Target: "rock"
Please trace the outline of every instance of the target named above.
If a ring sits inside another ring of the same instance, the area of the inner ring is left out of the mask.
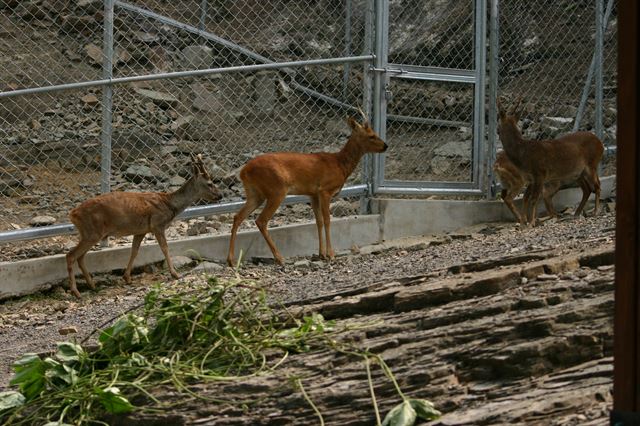
[[[598,271],[605,272],[613,270],[615,267],[615,265],[601,265],[603,266],[598,266],[597,269]]]
[[[541,274],[536,277],[536,278],[541,281],[546,281],[557,280],[558,278],[559,277],[555,274]]]
[[[254,99],[257,113],[269,114],[273,111],[276,104],[276,86],[275,82],[276,74],[272,71],[262,71],[255,74],[253,81]]]
[[[207,69],[212,67],[214,62],[214,56],[213,51],[210,47],[202,45],[192,45],[184,48],[181,53],[183,61],[182,66],[186,69]]]
[[[331,215],[335,217],[339,217],[355,215],[357,214],[357,204],[355,205],[347,200],[339,199],[332,203],[330,207]]]
[[[0,9],[7,8],[13,8],[20,4],[20,0],[0,0]]]
[[[179,104],[179,99],[169,93],[146,89],[139,88],[135,88],[134,91],[143,97],[150,100],[155,104],[162,108],[174,107]]]
[[[175,269],[181,269],[192,265],[195,264],[195,260],[189,257],[185,256],[179,256],[181,255],[177,256],[171,256],[172,261]],[[166,268],[167,267],[166,262],[165,260],[162,267]]]
[[[311,261],[307,259],[303,259],[303,260],[296,261],[293,266],[296,268],[304,269],[309,267],[311,265]]]
[[[56,221],[56,218],[49,216],[44,215],[42,216],[37,216],[32,218],[29,222],[30,225],[34,227],[53,225]]]
[[[45,9],[40,6],[39,2],[33,1],[22,1],[18,6],[14,12],[24,20],[33,20],[31,19],[42,20],[48,17]]]
[[[148,166],[143,165],[133,164],[128,167],[124,173],[123,176],[128,180],[135,183],[140,183],[144,181],[155,182],[165,181],[167,178],[165,174],[159,170]]]
[[[86,16],[66,15],[62,17],[62,23],[61,28],[64,33],[69,35],[77,33],[85,35],[93,35],[98,25],[95,16]],[[70,57],[71,60],[77,60],[75,53],[73,53],[73,58]],[[101,64],[101,58],[99,62]]]
[[[430,163],[432,171],[437,174],[443,174],[450,173],[456,169],[469,167],[471,159],[471,143],[467,142],[460,142],[453,141],[444,144],[433,151],[434,155]]]
[[[62,335],[76,334],[78,333],[78,329],[74,326],[64,326],[59,329],[59,334]]]
[[[90,43],[84,46],[84,51],[88,58],[90,63],[94,65],[102,66],[103,60],[103,49],[92,43]]]
[[[218,263],[208,261],[204,261],[199,264],[192,270],[193,272],[202,273],[214,273],[222,270],[226,267]]]
[[[182,138],[187,134],[191,126],[191,125],[195,118],[193,115],[184,116],[178,117],[175,121],[171,123],[170,128],[173,132],[174,131],[177,137]]]
[[[86,95],[84,95],[81,99],[81,101],[87,106],[93,107],[99,103],[99,99],[98,98],[95,94],[90,93]]]
[[[182,186],[186,181],[186,179],[180,176],[176,175],[174,176],[172,176],[169,180],[169,184],[172,186]]]
[[[573,118],[559,117],[550,117],[544,116],[541,121],[541,125],[549,128],[565,130],[569,130],[574,120]]]
[[[207,233],[208,232],[207,225],[205,222],[196,222],[194,223],[189,225],[188,229],[187,230],[187,235],[190,236],[194,236]]]

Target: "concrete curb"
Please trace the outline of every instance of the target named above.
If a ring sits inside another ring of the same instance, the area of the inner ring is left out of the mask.
[[[377,199],[373,201],[374,215],[332,219],[332,243],[337,252],[348,250],[354,245],[361,247],[400,238],[441,233],[481,223],[513,220],[511,214],[501,201],[483,201]],[[0,300],[12,297],[33,293],[67,277],[65,254],[0,264]],[[317,233],[315,223],[280,226],[269,231],[284,257],[307,256],[318,253]],[[179,255],[224,261],[227,254],[229,235],[193,237],[169,242],[171,256]],[[92,273],[105,272],[124,269],[130,254],[130,246],[93,251],[87,254],[86,263]],[[246,257],[271,257],[270,251],[258,230],[238,233],[237,248],[242,248]],[[157,244],[149,244],[141,246],[134,265],[141,266],[162,261],[164,258]],[[581,197],[581,191],[575,187],[560,192],[554,199],[557,209],[577,204]],[[615,187],[615,176],[602,179],[602,198],[610,197]]]

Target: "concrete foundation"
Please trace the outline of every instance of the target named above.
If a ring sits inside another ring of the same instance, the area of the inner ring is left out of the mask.
[[[333,246],[336,252],[346,251],[355,245],[360,247],[394,239],[445,232],[480,223],[513,220],[511,213],[501,201],[482,201],[377,199],[373,203],[374,214],[370,215],[332,219],[331,224]],[[67,277],[65,255],[55,255],[46,257],[15,262],[0,262],[0,299],[33,293]],[[312,255],[318,252],[317,233],[315,223],[288,225],[269,230],[283,257]],[[179,255],[216,260],[224,262],[227,255],[229,235],[193,237],[169,242],[170,253],[174,256]],[[130,254],[130,247],[117,247],[87,253],[86,262],[89,270],[96,273],[124,269]],[[239,232],[236,247],[243,250],[245,258],[256,257],[271,257],[271,253],[259,231]],[[165,259],[157,244],[149,244],[141,246],[134,265],[139,266],[159,262]],[[554,203],[559,210],[567,206],[576,206],[581,197],[580,189],[573,188],[560,191],[554,198]],[[611,197],[615,187],[615,176],[602,179],[602,198]]]

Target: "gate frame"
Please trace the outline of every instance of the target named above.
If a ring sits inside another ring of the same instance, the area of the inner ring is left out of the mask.
[[[454,82],[474,84],[472,158],[472,178],[470,182],[446,182],[386,180],[384,176],[385,154],[378,155],[374,163],[374,181],[372,185],[374,194],[409,195],[483,195],[483,187],[487,186],[487,174],[485,170],[486,145],[485,140],[485,96],[486,74],[486,24],[487,0],[474,0],[474,69],[470,70],[417,66],[388,63],[389,9],[389,2],[385,0],[376,0],[376,34],[374,70],[375,76],[374,101],[374,128],[382,139],[386,139],[386,124],[389,119],[408,121],[407,117],[387,116],[387,102],[391,95],[389,88],[390,78],[395,77],[426,81]],[[422,122],[427,120],[417,119]]]

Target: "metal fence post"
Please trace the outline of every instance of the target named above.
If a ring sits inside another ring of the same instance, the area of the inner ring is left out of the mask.
[[[200,11],[199,28],[201,31],[205,31],[206,27],[207,9],[208,4],[208,0],[202,0],[200,6]]]
[[[367,153],[362,160],[362,180],[367,188],[366,193],[360,197],[360,214],[371,214],[370,200],[372,195],[373,181],[373,155]],[[369,0],[365,3],[363,51],[360,54],[372,54],[373,50],[373,38],[374,0]],[[367,115],[367,117],[371,117],[372,111],[372,93],[373,83],[372,62],[367,62],[363,64],[363,93],[362,106],[363,110]]]
[[[595,65],[595,132],[597,137],[603,140],[603,49],[604,37],[603,0],[596,0],[595,23],[595,47],[594,51]]]
[[[344,56],[350,56],[352,52],[351,51],[352,37],[351,30],[352,22],[351,24],[352,14],[352,4],[351,0],[346,0],[345,5],[345,45]],[[348,85],[350,70],[350,64],[344,64],[343,78],[342,97],[343,102],[348,103],[347,95],[348,91]]]
[[[582,120],[582,118],[591,87],[591,83],[593,78],[596,66],[596,52],[594,52],[590,65],[582,92],[580,101],[574,122],[573,131],[578,131]],[[607,6],[604,17],[601,21],[602,31],[602,38],[604,34],[604,28],[608,23],[609,18],[612,11],[615,0],[608,0]],[[596,10],[596,23],[598,20],[598,14]],[[601,65],[602,63],[602,52],[600,56]],[[596,25],[596,34],[598,33],[598,29]],[[597,43],[597,35],[596,37],[596,45]],[[595,0],[599,2],[601,0]]]
[[[474,102],[473,137],[473,181],[478,183],[478,187],[481,189],[487,176],[486,169],[488,163],[485,159],[484,145],[485,135],[484,129],[485,105],[486,57],[486,0],[475,0],[475,73]]]
[[[113,88],[111,84],[108,84],[103,87],[102,106],[101,157],[101,193],[110,192],[111,164],[112,121],[112,102]],[[112,67],[114,46],[113,28],[114,12],[114,0],[104,0],[104,22],[103,45],[103,79],[107,80],[111,80],[113,76],[113,71]]]
[[[389,9],[389,4],[388,0],[375,0],[375,13],[374,72],[373,116],[373,127],[381,139],[386,140],[387,99],[388,87],[388,77],[386,73],[388,54]],[[378,154],[374,164],[373,193],[374,195],[384,178],[384,174],[385,154]]]
[[[496,190],[493,171],[493,165],[495,161],[495,157],[497,142],[497,102],[498,92],[499,62],[499,0],[490,0],[489,45],[490,50],[489,57],[489,90],[488,123],[487,170],[488,182],[486,194],[488,198],[493,198],[496,194]]]

